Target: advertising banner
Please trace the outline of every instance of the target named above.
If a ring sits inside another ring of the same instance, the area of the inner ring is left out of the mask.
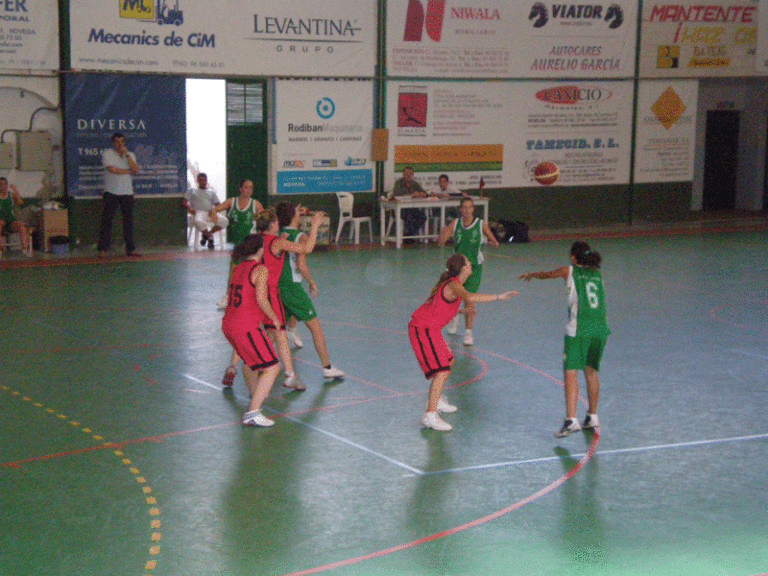
[[[390,76],[472,78],[544,78],[548,77],[599,78],[631,77],[634,72],[637,12],[637,2],[626,0],[598,0],[585,4],[548,3],[539,1],[472,3],[455,0],[389,0],[387,4],[387,72]]]
[[[387,121],[390,131],[390,161],[385,172],[385,186],[389,190],[405,166],[412,166],[420,183],[425,186],[434,186],[440,174],[447,173],[451,182],[460,189],[478,188],[481,177],[486,187],[524,187],[613,184],[629,182],[633,90],[631,81],[539,81],[533,82],[389,82],[387,97]]]
[[[638,109],[636,141],[634,181],[638,183],[689,181],[693,179],[694,154],[695,150],[698,85],[698,80],[655,80],[640,82],[638,92]]]
[[[373,127],[373,83],[369,81],[285,81],[276,81],[276,142],[272,154],[275,164],[277,194],[371,191],[373,187],[373,163],[371,159],[371,134]]]
[[[759,11],[758,37],[756,53],[756,69],[759,74],[768,74],[768,6],[765,2],[763,5],[763,9]]]
[[[72,68],[84,70],[166,72],[190,75],[224,75],[373,76],[376,47],[376,1],[370,0],[316,2],[312,0],[248,0],[209,0],[205,2],[190,0],[114,0],[101,2],[70,2]]]
[[[59,70],[59,33],[58,10],[50,0],[1,0],[0,5],[0,70]]]
[[[747,76],[756,74],[756,52],[758,37],[758,0],[714,0],[704,3],[694,0],[659,1],[643,2],[641,38],[640,73],[641,77],[690,77]]]
[[[104,170],[101,164],[101,151],[111,146],[111,138],[114,133],[124,134],[128,151],[134,153],[141,170],[133,179],[134,193],[138,196],[174,196],[183,194],[187,190],[185,87],[185,81],[182,77],[135,75],[70,74],[65,76],[65,123],[67,190],[69,195],[81,198],[102,196]]]

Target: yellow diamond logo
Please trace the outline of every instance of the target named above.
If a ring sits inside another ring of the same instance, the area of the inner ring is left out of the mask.
[[[682,100],[671,86],[664,91],[651,108],[652,111],[667,131],[677,122],[684,112],[686,108]]]

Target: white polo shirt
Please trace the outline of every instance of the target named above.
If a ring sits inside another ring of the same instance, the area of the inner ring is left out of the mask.
[[[128,169],[130,168],[128,160],[122,157],[112,148],[107,148],[102,151],[101,160],[105,169],[104,178],[104,185],[105,191],[117,195],[130,195],[134,194],[132,182],[132,174],[113,174],[106,169],[107,165],[115,168]],[[134,153],[128,152],[133,161],[136,162]]]

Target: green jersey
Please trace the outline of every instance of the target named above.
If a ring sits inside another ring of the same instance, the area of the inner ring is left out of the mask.
[[[600,270],[596,268],[590,268],[578,266],[571,266],[566,284],[569,313],[569,319],[566,329],[566,335],[573,337],[579,336],[590,337],[607,337],[610,333],[606,317],[605,290]]]
[[[232,241],[234,245],[238,245],[249,235],[254,232],[254,200],[251,199],[246,209],[241,211],[238,207],[238,200],[235,196],[232,206],[227,214],[229,221],[228,230]]]
[[[286,257],[284,261],[283,270],[279,281],[279,285],[281,292],[284,288],[288,288],[295,283],[302,284],[303,276],[299,273],[297,265],[298,254],[291,252],[286,252]],[[279,236],[287,235],[286,239],[292,242],[298,242],[303,232],[295,228],[285,227],[280,230]]]
[[[14,207],[12,195],[9,193],[5,199],[0,199],[0,220],[1,220],[8,224],[16,220],[16,219],[13,213],[13,209]]]
[[[483,263],[484,259],[483,255],[481,251],[481,246],[485,240],[483,232],[483,220],[477,217],[468,227],[464,227],[461,218],[458,218],[454,230],[454,248],[455,252],[465,255],[472,266],[475,267]]]

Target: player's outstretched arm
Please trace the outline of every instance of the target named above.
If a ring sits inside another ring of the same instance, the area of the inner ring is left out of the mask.
[[[522,274],[517,278],[527,282],[533,279],[544,280],[549,279],[560,278],[567,279],[569,271],[569,266],[564,266],[550,271],[532,272]]]

